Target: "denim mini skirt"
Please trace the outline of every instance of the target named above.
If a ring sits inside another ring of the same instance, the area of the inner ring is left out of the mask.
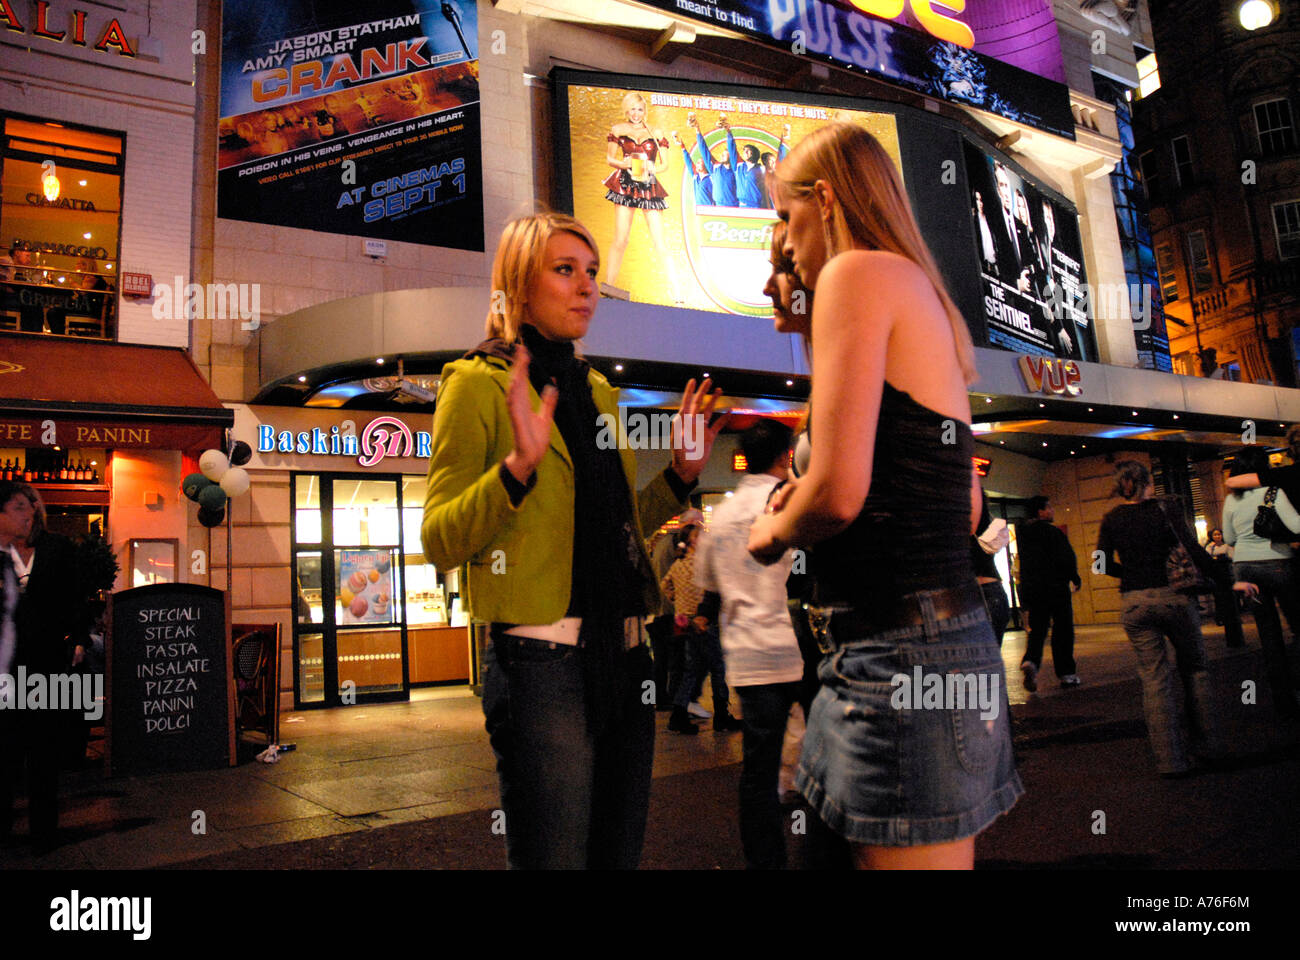
[[[859,636],[836,636],[830,624],[835,648],[818,666],[821,686],[809,713],[796,786],[830,829],[854,843],[884,846],[912,846],[951,842],[978,834],[1015,803],[1024,791],[1014,765],[1004,671],[999,650],[983,606],[940,621],[925,592],[911,595],[920,601],[925,623]]]

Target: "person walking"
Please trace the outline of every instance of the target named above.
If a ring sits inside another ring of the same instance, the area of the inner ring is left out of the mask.
[[[1290,535],[1300,538],[1300,515],[1286,493],[1275,487],[1243,490],[1229,489],[1223,516],[1223,539],[1233,550],[1233,570],[1237,580],[1256,584],[1259,592],[1247,603],[1256,624],[1275,711],[1283,718],[1300,718],[1300,672],[1293,667],[1289,658],[1278,611],[1280,606],[1293,635],[1300,624],[1300,588],[1294,574],[1294,551],[1288,542],[1270,540],[1256,533],[1254,526],[1257,515],[1270,498],[1278,520]],[[1235,452],[1230,473],[1235,476],[1251,473],[1258,474],[1267,469],[1267,449],[1253,444]]]
[[[696,579],[696,559],[699,540],[703,527],[698,523],[687,526],[683,532],[684,554],[675,562],[663,584],[665,592],[672,600],[685,637],[685,654],[682,678],[674,692],[673,709],[668,726],[669,731],[691,735],[699,732],[689,717],[696,715],[709,716],[695,702],[701,692],[705,673],[710,677],[713,699],[713,726],[715,731],[728,732],[741,729],[741,723],[730,714],[730,696],[726,678],[715,604],[712,612],[700,609],[706,592]]]
[[[1080,683],[1073,654],[1074,628],[1071,593],[1082,587],[1075,554],[1064,532],[1054,525],[1054,513],[1048,497],[1039,495],[1028,501],[1030,519],[1017,525],[1020,597],[1028,618],[1028,632],[1026,649],[1021,665],[1025,690],[1032,692],[1037,691],[1037,677],[1041,667],[1045,639],[1050,625],[1053,666],[1062,687],[1077,687]]]
[[[648,808],[654,736],[654,699],[643,696],[653,671],[644,638],[644,617],[658,609],[658,590],[645,549],[645,535],[683,510],[726,417],[707,427],[721,393],[689,381],[679,414],[687,429],[675,429],[671,463],[637,493],[635,456],[621,432],[616,446],[601,441],[611,422],[618,423],[618,392],[575,353],[575,343],[587,334],[597,301],[598,248],[588,229],[573,217],[550,213],[524,217],[506,224],[493,264],[494,299],[486,323],[489,340],[443,369],[436,409],[421,537],[426,557],[440,568],[463,567],[469,611],[489,625],[490,644],[485,652],[483,710],[501,784],[508,864],[513,868],[635,868],[640,860]]]
[[[793,551],[787,551],[777,563],[762,565],[747,553],[750,526],[762,513],[775,486],[787,479],[792,430],[778,421],[762,419],[739,435],[747,471],[731,497],[714,510],[710,529],[702,536],[695,563],[696,580],[709,597],[717,596],[722,626],[721,641],[728,685],[739,697],[743,714],[743,762],[739,792],[740,829],[746,864],[749,869],[784,869],[786,857],[778,783],[787,718],[794,703],[802,704],[806,716],[815,689],[805,687],[803,658],[788,614],[786,584],[792,565]]]
[[[1104,515],[1097,544],[1105,575],[1120,579],[1123,626],[1137,656],[1148,738],[1160,775],[1176,779],[1191,774],[1196,757],[1211,762],[1219,751],[1210,694],[1210,680],[1196,605],[1170,585],[1167,567],[1172,549],[1180,544],[1197,567],[1209,578],[1223,576],[1195,540],[1177,507],[1152,499],[1154,490],[1147,466],[1127,459],[1116,464],[1114,494],[1125,501]],[[1186,706],[1186,721],[1181,714],[1175,689],[1175,674],[1181,678]],[[1251,592],[1244,583],[1236,588]]]

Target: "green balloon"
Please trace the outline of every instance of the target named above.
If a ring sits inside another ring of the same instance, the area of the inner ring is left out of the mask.
[[[198,502],[203,509],[212,512],[224,509],[227,500],[227,496],[220,486],[209,481],[209,485],[203,488],[198,495]]]
[[[195,473],[187,475],[183,480],[181,486],[182,491],[187,498],[198,503],[200,493],[207,487],[212,485],[212,482],[201,473]]]

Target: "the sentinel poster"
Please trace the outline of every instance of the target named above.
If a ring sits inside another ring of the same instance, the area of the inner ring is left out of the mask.
[[[232,219],[471,250],[483,250],[476,4],[470,0],[374,0],[363,5],[339,0],[288,0],[274,4],[253,0],[225,0],[218,172],[218,216]]]
[[[1097,353],[1077,219],[1073,211],[1056,202],[1005,165],[966,142],[965,155],[978,260],[983,283],[983,306],[989,342],[1013,350],[1076,360],[1097,361]]]

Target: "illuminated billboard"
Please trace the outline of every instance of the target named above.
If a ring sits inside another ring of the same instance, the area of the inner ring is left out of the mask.
[[[218,136],[218,216],[230,219],[471,250],[483,250],[476,4],[468,0],[376,0],[361,7],[338,0],[290,0],[272,5],[256,0],[224,0],[221,100]]]
[[[1018,172],[967,141],[965,153],[976,254],[982,285],[982,311],[990,344],[1013,350],[1077,360],[1097,361],[1098,355],[1091,315],[1096,313],[1096,304],[1090,302],[1077,217],[1072,209],[1056,201]]]
[[[770,243],[775,216],[766,183],[774,165],[794,143],[828,123],[844,121],[860,124],[876,136],[896,164],[900,163],[897,127],[893,114],[754,97],[763,91],[698,85],[694,94],[679,83],[675,92],[620,86],[573,83],[556,90],[564,100],[570,195],[573,213],[592,231],[602,253],[601,281],[627,290],[634,301],[767,318],[772,317],[771,301],[761,292],[770,273]]]

